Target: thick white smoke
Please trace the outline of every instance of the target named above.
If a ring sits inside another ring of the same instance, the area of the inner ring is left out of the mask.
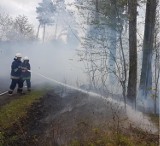
[[[68,83],[74,85],[77,80],[77,78],[79,82],[83,83],[86,81],[86,77],[84,71],[83,64],[79,61],[75,50],[71,49],[67,46],[64,45],[66,44],[60,45],[55,44],[57,43],[49,43],[45,44],[41,43],[21,43],[17,42],[17,43],[7,43],[0,46],[0,58],[1,74],[0,78],[4,78],[6,79],[10,78],[10,72],[11,64],[16,53],[18,52],[22,53],[23,57],[28,56],[30,60],[31,68],[33,71],[38,72],[45,75],[58,80],[58,81],[65,82],[63,81],[68,82]],[[32,81],[37,82],[42,81],[45,79],[32,75]]]

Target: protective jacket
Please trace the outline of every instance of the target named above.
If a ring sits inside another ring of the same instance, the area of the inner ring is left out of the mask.
[[[31,78],[31,74],[28,70],[32,69],[30,67],[30,63],[29,62],[25,62],[25,60],[22,64],[22,78],[23,80],[30,79]]]
[[[12,61],[11,70],[11,79],[20,79],[21,75],[21,68],[22,62],[20,60],[16,59],[14,59],[13,63]]]

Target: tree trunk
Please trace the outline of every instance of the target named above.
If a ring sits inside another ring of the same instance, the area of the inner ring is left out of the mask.
[[[148,95],[150,95],[152,86],[152,71],[151,67],[152,63],[152,53],[153,49],[154,33],[155,21],[156,13],[156,9],[157,1],[155,0],[147,0],[146,8],[145,25],[144,35],[143,46],[143,55],[142,66],[140,82],[140,92],[143,97],[147,98]]]
[[[54,38],[57,39],[57,24],[58,22],[56,22],[56,26],[55,26],[55,34],[54,34]],[[57,18],[58,19],[58,18]],[[57,21],[58,21],[58,20]]]
[[[59,13],[56,21],[55,31],[54,38],[57,39],[57,29],[58,25]]]
[[[44,43],[45,35],[45,25],[44,23],[43,30],[43,41]]]
[[[39,32],[41,24],[39,23],[37,32],[36,37],[37,39],[39,35]]]
[[[157,101],[160,102],[158,101],[159,97],[158,99],[159,95],[158,97],[159,91],[159,83],[160,79],[159,81],[160,77],[160,57],[159,50],[158,49],[160,48],[156,48],[156,50],[155,63],[154,62],[155,66],[155,72],[154,70],[155,74],[154,77],[155,75],[154,79],[155,77],[155,88],[154,86],[155,89],[154,90],[155,92],[153,96],[154,96],[154,112],[156,115],[157,109]]]
[[[99,5],[98,0],[96,0],[95,6],[96,10],[95,15],[95,20],[98,25],[99,21]]]
[[[111,71],[109,75],[109,83],[111,83],[114,87],[114,85],[116,81],[115,76],[116,66],[115,68],[116,56],[116,42],[117,32],[115,30],[111,30],[110,32],[110,36],[109,41],[110,41],[109,52],[110,50],[109,59],[109,63],[108,61],[109,65],[109,68]]]
[[[96,12],[99,12],[98,0],[96,0]]]
[[[111,71],[111,73],[109,75],[109,83],[113,85],[113,87],[116,81],[115,76],[116,66],[115,68],[116,56],[116,45],[117,41],[116,43],[117,37],[117,23],[116,19],[117,15],[116,8],[117,10],[116,6],[117,8],[116,4],[116,0],[112,0],[110,1],[111,3],[111,14],[110,18],[111,16],[110,22],[111,20],[111,24],[109,32],[110,32],[109,37],[109,44],[110,42],[109,49],[110,52],[109,57],[109,63],[108,61],[109,68]]]
[[[129,0],[128,2],[128,6],[129,22],[129,73],[128,86],[127,95],[128,99],[132,104],[135,101],[137,92],[137,34],[136,36],[137,31],[136,27],[137,23],[137,0]]]

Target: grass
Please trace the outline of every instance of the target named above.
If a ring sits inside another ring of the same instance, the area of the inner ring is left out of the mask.
[[[120,131],[118,132],[113,129],[111,129],[107,131],[103,129],[96,127],[92,127],[89,131],[88,137],[84,140],[74,139],[70,142],[69,146],[148,146],[158,146],[157,140],[158,139],[153,136],[141,131],[141,130],[132,129],[128,129],[128,132],[124,132]],[[16,99],[5,105],[0,108],[0,146],[4,146],[4,141],[6,141],[5,136],[5,130],[8,129],[12,128],[13,126],[21,121],[21,119],[26,118],[28,109],[34,104],[32,103],[38,102],[39,100],[43,95],[49,87],[46,86],[46,88],[41,90],[42,91],[33,91],[29,94],[22,96],[18,99]],[[15,141],[19,138],[18,135],[14,135],[10,137],[8,137],[7,141],[11,141],[11,142]],[[156,123],[158,123],[158,119],[157,116],[151,115],[152,120]],[[83,124],[85,123],[84,121]],[[77,129],[80,130],[82,129]]]
[[[70,146],[158,146],[158,136],[150,134],[146,132],[144,132],[140,129],[131,128],[129,129],[124,129],[124,132],[123,129],[119,129],[119,131],[114,130],[114,127],[112,130],[112,128],[107,130],[96,128],[93,129],[90,129],[90,131],[87,138],[83,140],[78,138],[71,141],[69,145]]]
[[[25,117],[27,114],[27,109],[30,108],[33,103],[39,100],[42,95],[43,92],[41,91],[34,91],[29,94],[25,95],[18,99],[12,101],[8,104],[1,107],[0,110],[0,130],[2,130],[7,129],[11,127],[21,119]]]
[[[126,135],[122,133],[117,135],[107,132],[109,133],[106,133],[102,135],[97,135],[95,138],[95,136],[91,138],[89,138],[85,141],[76,140],[72,140],[69,145],[70,146],[158,146],[158,142],[153,142],[145,139],[141,139],[141,140],[137,137],[136,136],[132,136]]]
[[[158,114],[149,114],[149,116],[151,119],[151,121],[157,125],[158,128],[159,126],[159,122],[160,118]]]
[[[28,114],[27,113],[33,104],[39,101],[40,98],[45,94],[47,90],[45,89],[40,90],[32,91],[31,93],[21,96],[17,99],[14,99],[9,103],[5,105],[0,108],[0,146],[10,145],[11,144],[15,142],[22,136],[24,137],[23,125],[21,123],[22,120],[26,119]],[[18,124],[18,129],[15,130],[17,131],[13,131],[13,130],[15,126],[16,128]],[[18,131],[22,131],[20,135]],[[12,134],[10,135],[9,133],[11,132]],[[15,133],[13,135],[12,131],[13,132]]]
[[[99,131],[99,132],[95,134],[93,131],[90,136],[92,137],[88,137],[87,140],[83,141],[76,140],[72,140],[69,146],[135,146],[135,144],[132,139],[127,136],[122,134],[118,134],[118,135],[114,133],[110,132],[105,132],[105,133],[101,131]]]
[[[87,141],[81,142],[83,141],[73,140],[69,146],[135,146],[135,145],[132,140],[127,137],[123,135],[119,135],[119,137],[117,140],[115,137],[111,137],[111,135],[103,135],[105,136],[94,139],[91,139]]]

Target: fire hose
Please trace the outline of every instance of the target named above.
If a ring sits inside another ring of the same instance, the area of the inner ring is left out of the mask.
[[[27,70],[27,71],[42,77],[46,79],[47,80],[51,81],[60,85],[66,87],[70,89],[73,89],[84,93],[89,94],[93,96],[101,96],[102,98],[102,96],[96,93],[87,91],[85,90],[80,89],[70,85],[60,82],[54,79],[48,77],[40,73],[35,72],[30,70]],[[1,92],[0,96],[2,96],[6,94],[7,93],[9,92],[7,91],[6,91],[2,93]]]

